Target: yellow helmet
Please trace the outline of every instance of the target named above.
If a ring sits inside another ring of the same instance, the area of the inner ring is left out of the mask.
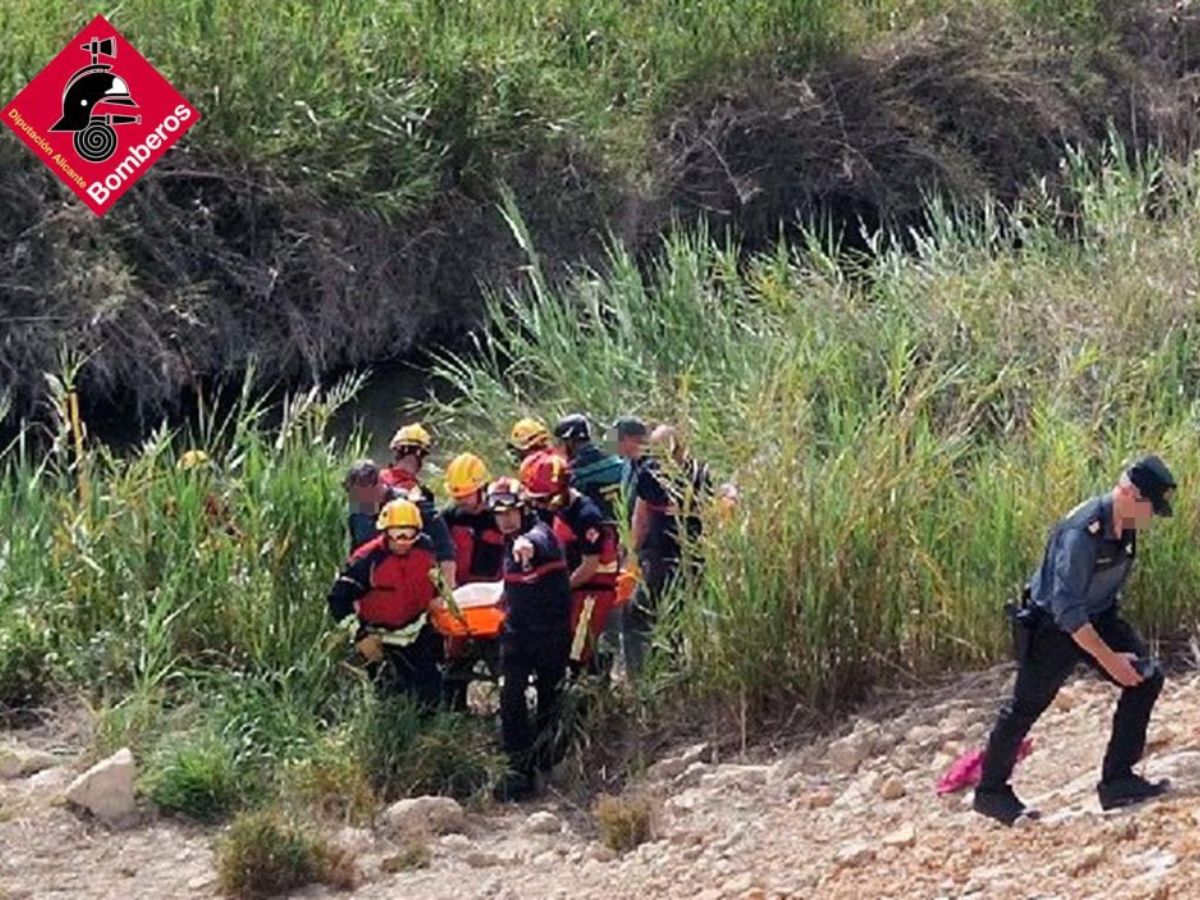
[[[400,428],[393,437],[390,443],[390,448],[394,451],[403,447],[413,447],[428,452],[432,445],[432,439],[428,431],[420,423],[414,423]]]
[[[414,528],[419,530],[422,526],[422,518],[419,509],[413,502],[403,499],[396,499],[386,504],[380,512],[375,525],[379,531],[401,528]]]
[[[462,453],[454,458],[447,466],[445,484],[448,492],[452,498],[459,499],[469,497],[479,491],[487,484],[489,478],[485,463],[476,455],[469,453]]]
[[[189,471],[208,462],[209,458],[208,454],[203,450],[199,449],[188,449],[180,458],[177,464],[178,468],[183,471]]]
[[[511,449],[518,452],[524,452],[541,447],[548,447],[550,442],[550,433],[546,425],[536,419],[526,417],[515,423],[511,431],[508,444]]]

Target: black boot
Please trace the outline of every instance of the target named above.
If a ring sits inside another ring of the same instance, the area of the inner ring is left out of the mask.
[[[1098,786],[1098,794],[1102,809],[1109,810],[1131,805],[1160,796],[1168,792],[1170,788],[1170,781],[1165,779],[1153,783],[1138,775],[1130,773],[1124,776],[1101,782]]]
[[[975,811],[1011,827],[1021,816],[1036,820],[1040,814],[1035,810],[1027,808],[1019,799],[1011,787],[1006,784],[1000,789],[977,789],[974,794],[973,807]]]

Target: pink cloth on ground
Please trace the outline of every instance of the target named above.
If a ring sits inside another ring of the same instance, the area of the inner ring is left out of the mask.
[[[939,780],[937,786],[937,794],[942,795],[959,791],[969,786],[977,785],[981,778],[985,751],[981,748],[976,748],[965,753],[955,760]],[[1032,739],[1025,737],[1018,748],[1017,762],[1021,761],[1032,752]]]

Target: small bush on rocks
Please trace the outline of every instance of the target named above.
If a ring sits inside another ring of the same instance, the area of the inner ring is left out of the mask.
[[[625,853],[652,839],[655,832],[655,804],[649,798],[602,795],[595,805],[594,814],[599,826],[603,843],[618,853]]]
[[[218,849],[218,875],[220,888],[227,896],[248,900],[276,896],[315,882],[339,888],[353,888],[358,880],[352,855],[346,850],[335,847],[277,810],[269,809],[240,815],[233,823]]]

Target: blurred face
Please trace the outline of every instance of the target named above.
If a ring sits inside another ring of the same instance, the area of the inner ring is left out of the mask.
[[[634,460],[641,459],[645,452],[647,440],[645,436],[628,436],[617,439],[617,453],[624,458]]]
[[[354,484],[349,487],[350,502],[365,507],[374,507],[382,500],[385,488],[384,484],[380,480],[370,484]]]
[[[484,511],[485,507],[483,493],[482,491],[477,491],[466,497],[455,498],[455,505],[460,509],[468,513],[474,514]]]
[[[518,508],[511,509],[502,509],[495,512],[496,523],[499,531],[506,536],[515,534],[520,531],[522,523],[522,511]]]
[[[396,466],[414,475],[418,473],[422,467],[425,454],[419,450],[414,450],[410,448],[402,448],[394,451],[394,461]]]
[[[1152,501],[1148,498],[1144,497],[1136,486],[1127,482],[1122,482],[1117,491],[1117,497],[1118,503],[1115,512],[1125,526],[1135,528],[1144,528],[1149,525],[1154,517]]]
[[[407,528],[389,528],[386,533],[389,549],[398,555],[406,555],[411,549],[418,537],[419,529]]]

